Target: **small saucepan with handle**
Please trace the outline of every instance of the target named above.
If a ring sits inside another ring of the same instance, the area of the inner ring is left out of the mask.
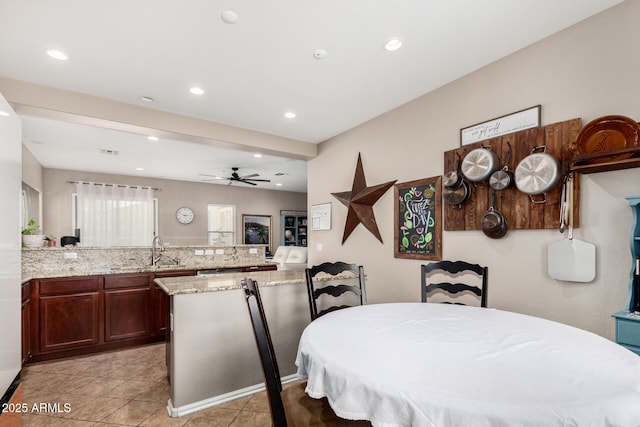
[[[493,193],[491,197],[491,205],[485,214],[482,216],[481,221],[483,231],[486,236],[494,239],[498,239],[504,237],[509,229],[505,218],[499,211],[495,209],[495,193]]]
[[[555,187],[559,181],[561,176],[561,169],[559,161],[553,156],[546,152],[546,146],[538,146],[533,148],[531,154],[522,159],[516,168],[514,176],[516,187],[522,192],[529,195],[532,203],[546,203],[546,193]],[[533,196],[543,194],[543,200],[536,200]]]
[[[454,206],[454,209],[462,209],[462,204],[466,202],[470,196],[471,190],[470,186],[464,179],[461,173],[460,166],[461,161],[459,153],[455,166],[455,170],[446,172],[443,178],[443,199],[445,203]]]
[[[454,170],[446,172],[443,176],[443,185],[448,188],[455,189],[459,187],[462,183],[463,178],[460,169],[460,165],[461,159],[459,153],[456,153],[457,157]]]
[[[511,158],[511,146],[509,142],[507,142],[508,148],[504,167],[492,173],[489,179],[489,186],[495,190],[500,191],[505,190],[512,187],[514,183],[514,176],[513,172],[509,170],[509,166]]]
[[[454,205],[454,209],[462,209],[462,205],[467,201],[470,196],[471,192],[471,188],[469,184],[464,180],[462,180],[460,185],[456,188],[450,188],[446,186],[443,186],[443,198],[444,202],[450,205]]]

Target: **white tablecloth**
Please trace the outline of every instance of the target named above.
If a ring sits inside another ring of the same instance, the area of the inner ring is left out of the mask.
[[[622,347],[595,334],[544,319],[497,310],[444,304],[398,303],[366,305],[337,311],[313,321],[302,334],[296,362],[299,377],[308,379],[306,392],[313,398],[327,397],[336,414],[346,419],[368,419],[376,426],[433,426],[437,427],[514,426],[549,427],[554,426],[640,426],[640,357]]]

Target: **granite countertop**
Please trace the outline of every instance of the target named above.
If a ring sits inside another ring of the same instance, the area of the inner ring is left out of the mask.
[[[166,278],[159,278],[155,279],[155,283],[159,285],[168,295],[190,294],[197,293],[221,291],[241,288],[241,280],[248,277],[256,281],[260,287],[294,284],[306,284],[305,272],[302,270],[275,270],[273,271],[264,271],[240,273],[229,273],[194,276],[186,276]],[[313,280],[357,280],[352,273],[346,272],[334,276],[326,275],[317,277]]]
[[[156,273],[166,271],[187,271],[212,269],[221,268],[236,268],[256,266],[263,266],[278,265],[277,263],[271,262],[265,262],[263,263],[250,263],[228,264],[223,265],[217,264],[213,264],[209,267],[203,266],[167,265],[159,266],[133,266],[111,267],[107,265],[101,266],[81,266],[61,269],[59,270],[48,270],[41,274],[37,274],[30,276],[22,276],[22,282],[24,283],[35,278],[49,278],[79,276],[137,273]]]
[[[233,289],[240,289],[242,279],[249,277],[256,281],[260,287],[282,285],[288,284],[305,283],[305,275],[303,270],[275,270],[273,271],[262,271],[246,273],[232,273],[210,274],[198,276],[186,276],[166,278],[158,278],[154,281],[169,295],[189,294],[207,292],[221,291]]]

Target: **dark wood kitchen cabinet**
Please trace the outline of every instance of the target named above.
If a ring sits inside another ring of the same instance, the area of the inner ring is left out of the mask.
[[[104,277],[104,302],[105,324],[105,342],[136,338],[143,338],[151,335],[152,288],[152,275],[148,273],[126,274],[108,275]]]
[[[195,270],[129,273],[37,279],[23,285],[22,311],[23,363],[35,362],[136,346],[166,340],[169,311],[169,297],[154,282],[155,277],[195,276]]]
[[[37,353],[44,353],[97,345],[100,341],[101,312],[100,307],[100,292],[101,278],[97,276],[83,276],[63,278],[36,280],[36,298],[33,305],[36,324],[34,328],[36,349]]]
[[[23,366],[27,362],[31,354],[31,341],[30,337],[31,323],[31,307],[30,294],[31,282],[27,282],[22,285],[21,292],[21,323],[22,361]]]

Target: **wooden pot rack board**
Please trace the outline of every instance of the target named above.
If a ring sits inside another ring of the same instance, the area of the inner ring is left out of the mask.
[[[533,128],[467,145],[444,153],[444,172],[454,170],[458,153],[463,160],[467,153],[474,149],[489,146],[498,155],[500,167],[504,166],[509,142],[512,148],[509,170],[514,171],[519,162],[531,153],[532,149],[537,146],[547,146],[546,153],[555,156],[562,165],[562,178],[566,175],[576,150],[575,143],[581,127],[581,119],[578,118],[537,128]],[[557,185],[546,194],[546,203],[532,203],[528,195],[519,191],[515,186],[506,190],[495,191],[496,197],[495,207],[506,219],[509,229],[551,229],[560,227],[560,203],[563,179],[560,179]],[[444,203],[444,231],[482,230],[481,219],[490,206],[491,195],[494,191],[486,182],[475,185],[470,181],[471,196],[460,208]],[[574,187],[574,228],[579,226],[579,211],[580,201],[579,180],[577,175],[573,179]],[[537,201],[543,197],[534,195]]]

